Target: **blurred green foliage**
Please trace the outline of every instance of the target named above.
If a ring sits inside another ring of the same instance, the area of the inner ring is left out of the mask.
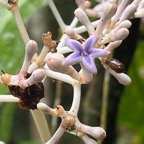
[[[124,92],[122,96],[120,104],[119,109],[118,121],[120,126],[124,127],[130,131],[134,132],[133,133],[133,140],[135,144],[143,144],[144,142],[144,113],[143,115],[144,109],[144,41],[139,39],[137,48],[133,58],[132,62],[130,66],[129,72],[129,76],[130,76],[132,80],[132,84],[125,88]]]
[[[24,55],[25,45],[21,37],[15,22],[11,13],[11,12],[6,9],[2,7],[0,7],[0,56],[0,70],[2,70],[7,73],[13,74],[17,74],[19,71],[21,67],[23,61]],[[16,106],[15,104],[1,104],[0,102],[0,140],[2,140],[6,142],[6,143],[10,142],[11,136],[13,134],[12,130],[13,126],[13,122],[15,118],[15,114]],[[46,4],[47,0],[40,1],[30,0],[32,1],[24,0],[23,1],[19,1],[19,5],[21,14],[24,21],[24,23],[26,23],[32,14],[36,12],[39,9]],[[0,94],[5,94],[9,93],[7,87],[0,84]],[[38,144],[38,142],[36,141],[31,141],[29,142],[21,140],[22,141],[18,144]],[[18,137],[20,137],[21,133],[24,133],[19,131],[20,133]]]

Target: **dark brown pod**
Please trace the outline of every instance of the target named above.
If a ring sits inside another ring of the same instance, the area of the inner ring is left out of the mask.
[[[44,86],[42,82],[38,82],[30,86],[25,88],[26,89],[22,89],[21,87],[14,85],[8,86],[10,91],[12,95],[19,98],[19,105],[21,108],[28,109],[37,109],[37,104],[40,100],[40,99],[44,97]],[[26,78],[27,78],[31,75],[27,75]]]
[[[121,73],[125,71],[125,67],[123,63],[116,59],[112,58],[107,58],[105,61],[106,66],[107,65],[113,70],[118,73]]]
[[[21,108],[28,109],[37,109],[37,104],[40,100],[40,99],[44,97],[44,87],[42,82],[37,82],[39,83],[36,83],[30,86],[25,88],[25,89],[20,88],[22,87],[16,86],[8,86],[10,91],[12,95],[19,98],[19,105]]]

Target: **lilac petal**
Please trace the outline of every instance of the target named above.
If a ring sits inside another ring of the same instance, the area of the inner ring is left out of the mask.
[[[82,52],[83,50],[83,48],[80,42],[77,41],[69,38],[67,38],[66,41],[66,45],[71,49],[75,51],[77,51]]]
[[[98,39],[98,35],[96,34],[91,36],[85,41],[84,48],[84,49],[87,53],[89,50],[90,49],[93,47],[94,47],[95,44]]]
[[[110,54],[110,51],[102,49],[98,49],[95,48],[91,49],[89,51],[90,54],[93,58],[106,56]]]
[[[86,56],[82,58],[82,63],[85,68],[90,72],[94,74],[98,72],[97,71],[93,58],[90,56]]]
[[[75,53],[77,52],[70,54],[69,56],[65,58],[62,64],[63,65],[67,66],[75,64],[80,61],[81,61],[82,58],[80,53],[79,52]]]

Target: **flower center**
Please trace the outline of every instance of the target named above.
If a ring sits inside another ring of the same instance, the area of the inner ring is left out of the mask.
[[[84,56],[88,56],[88,53],[84,51],[84,52],[81,53],[81,56],[86,57]]]

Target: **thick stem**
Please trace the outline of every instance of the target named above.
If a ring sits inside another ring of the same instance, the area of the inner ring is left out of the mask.
[[[73,86],[74,92],[73,96],[73,100],[72,105],[69,112],[71,112],[77,115],[79,109],[81,97],[81,84],[79,83],[75,83]]]

